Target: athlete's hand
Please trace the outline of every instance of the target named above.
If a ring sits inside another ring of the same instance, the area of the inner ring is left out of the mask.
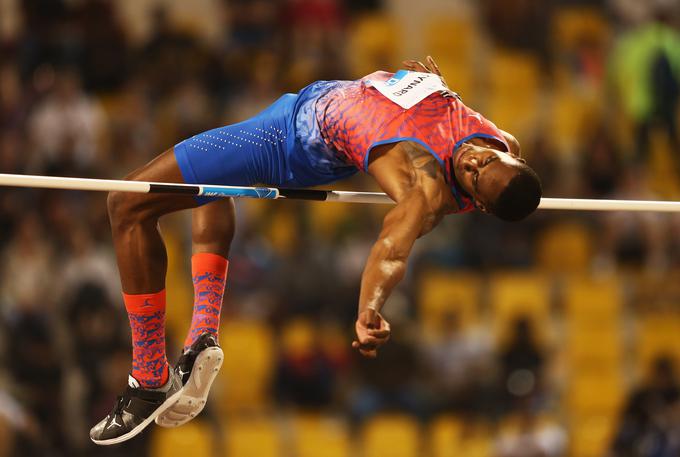
[[[378,312],[372,309],[367,309],[359,314],[355,327],[357,339],[352,342],[352,347],[358,350],[364,357],[375,358],[377,355],[377,349],[388,341],[390,336],[390,325]]]
[[[409,60],[403,61],[403,64],[407,70],[420,72],[431,73],[438,75],[442,80],[443,84],[448,86],[445,81],[438,66],[434,60],[431,56],[426,56],[426,64],[419,61],[413,60]]]
[[[407,60],[402,62],[404,66],[407,70],[412,71],[436,74],[438,76],[439,76],[444,86],[448,88],[448,84],[441,73],[439,67],[435,61],[431,56],[426,56],[426,63],[414,60]],[[458,95],[454,92],[449,89],[449,91],[441,91],[441,94],[445,97],[457,97]]]

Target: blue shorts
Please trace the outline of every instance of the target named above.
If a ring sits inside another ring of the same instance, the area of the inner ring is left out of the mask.
[[[208,184],[246,186],[261,184],[279,187],[306,187],[324,184],[339,180],[356,173],[358,169],[345,161],[323,141],[316,118],[315,105],[317,99],[343,81],[319,81],[305,88],[298,94],[285,94],[269,107],[251,119],[235,124],[206,131],[181,142],[174,147],[175,155],[185,182],[192,184]],[[204,204],[216,198],[196,197],[200,204]]]

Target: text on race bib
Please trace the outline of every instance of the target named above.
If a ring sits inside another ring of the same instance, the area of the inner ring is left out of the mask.
[[[433,73],[414,72],[403,70],[396,72],[390,80],[384,81],[368,80],[368,83],[377,89],[380,93],[393,102],[405,109],[409,109],[433,93],[448,89],[444,85],[440,77]]]

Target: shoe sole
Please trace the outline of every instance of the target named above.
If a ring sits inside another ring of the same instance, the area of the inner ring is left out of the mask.
[[[176,403],[182,394],[182,389],[180,389],[167,399],[147,418],[137,426],[127,433],[118,437],[106,440],[96,440],[90,436],[90,438],[95,444],[105,446],[117,444],[128,440],[134,437],[140,433],[149,425],[161,414]]]
[[[156,417],[155,421],[157,425],[168,428],[178,427],[194,419],[205,407],[211,386],[215,379],[223,363],[224,353],[220,347],[210,347],[201,352],[196,358],[193,368],[188,380],[181,391],[181,396],[177,402]]]

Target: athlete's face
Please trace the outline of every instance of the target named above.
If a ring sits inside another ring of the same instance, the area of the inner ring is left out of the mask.
[[[517,167],[525,160],[495,149],[464,143],[457,152],[454,164],[454,172],[457,180],[464,190],[474,198],[479,209],[486,211],[490,204],[495,201],[509,182],[517,173]]]

